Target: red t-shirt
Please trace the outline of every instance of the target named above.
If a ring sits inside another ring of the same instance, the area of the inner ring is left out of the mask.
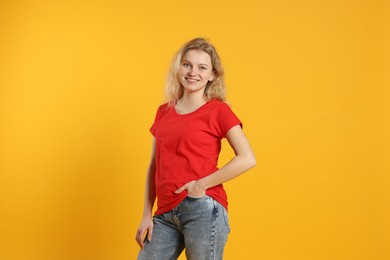
[[[217,166],[219,153],[221,148],[221,140],[232,127],[236,125],[242,126],[241,122],[226,103],[216,100],[211,100],[193,112],[186,114],[178,114],[173,106],[169,106],[165,103],[159,107],[153,124],[149,131],[154,135],[156,142],[156,172],[155,181],[157,201],[157,210],[154,214],[162,214],[171,210],[187,197],[187,191],[177,194],[174,193],[178,188],[191,181],[200,179],[213,173],[218,170]],[[206,194],[220,203],[227,209],[227,196],[222,184],[207,189]]]

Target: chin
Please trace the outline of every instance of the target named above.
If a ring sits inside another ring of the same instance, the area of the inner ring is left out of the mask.
[[[190,86],[192,87],[184,87],[184,89],[190,92],[194,92],[203,91],[204,89],[204,87],[194,87]]]

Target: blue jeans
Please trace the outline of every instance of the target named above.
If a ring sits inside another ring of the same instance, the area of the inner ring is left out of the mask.
[[[146,239],[144,249],[140,250],[137,260],[176,260],[185,247],[186,258],[190,260],[215,260],[223,258],[223,251],[230,229],[226,209],[219,203],[209,196],[205,196],[201,198],[196,198],[188,197],[172,210],[166,213],[154,216],[154,225],[152,239],[150,242]]]

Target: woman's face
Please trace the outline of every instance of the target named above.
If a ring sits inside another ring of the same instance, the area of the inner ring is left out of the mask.
[[[179,72],[179,80],[184,89],[185,92],[194,92],[203,91],[208,81],[212,81],[214,77],[212,65],[210,56],[205,52],[198,50],[188,50],[185,54],[181,62]]]

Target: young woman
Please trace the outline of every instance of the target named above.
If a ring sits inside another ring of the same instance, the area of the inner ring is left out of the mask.
[[[236,177],[255,166],[256,160],[249,143],[242,130],[241,122],[225,102],[224,72],[218,55],[213,45],[203,38],[197,38],[188,42],[176,53],[167,79],[166,90],[167,102],[159,107],[153,124],[150,130],[153,135],[152,153],[147,175],[144,209],[142,221],[137,231],[136,240],[141,248],[137,259],[160,259],[164,260],[177,259],[185,247],[186,259],[202,260],[211,259],[222,259],[227,236],[230,231],[227,212],[227,196],[222,184]],[[218,170],[217,163],[223,137],[227,139],[236,155],[225,165]],[[152,218],[152,209],[157,196],[157,210]]]

